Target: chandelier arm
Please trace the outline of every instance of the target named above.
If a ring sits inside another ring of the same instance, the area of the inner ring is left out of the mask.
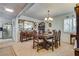
[[[49,13],[50,11],[48,9],[48,19],[49,17]]]
[[[50,10],[48,10],[48,16],[44,19],[48,21],[52,20],[54,19],[50,17],[49,14]]]

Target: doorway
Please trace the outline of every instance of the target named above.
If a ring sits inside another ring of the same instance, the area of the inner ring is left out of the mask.
[[[0,28],[0,43],[11,41],[13,41],[12,35],[13,29],[12,31],[13,26],[12,28],[12,23],[10,22],[5,22],[7,23],[2,23],[2,26]]]

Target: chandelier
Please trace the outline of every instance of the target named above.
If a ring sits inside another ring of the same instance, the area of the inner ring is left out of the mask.
[[[50,10],[48,10],[48,16],[44,18],[46,19],[43,20],[48,21],[53,21],[53,17],[52,19],[49,15]]]

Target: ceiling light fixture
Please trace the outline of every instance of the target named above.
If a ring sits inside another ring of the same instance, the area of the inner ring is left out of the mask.
[[[4,9],[9,12],[14,12],[14,10],[7,8]]]
[[[48,21],[53,21],[53,18],[49,17],[49,14],[50,10],[48,10],[48,16],[44,18],[46,19],[43,20]]]

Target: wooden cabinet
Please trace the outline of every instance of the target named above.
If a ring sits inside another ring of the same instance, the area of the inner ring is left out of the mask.
[[[79,5],[77,4],[76,8],[75,6],[76,18],[76,32],[77,38],[76,36],[77,44],[77,48],[79,48]]]
[[[39,32],[43,32],[44,34],[45,30],[45,24],[46,23],[42,22],[40,24],[39,22],[38,28]]]
[[[79,56],[79,4],[77,4],[75,8],[76,16],[76,36],[77,34],[76,38],[77,42],[77,47],[74,52],[75,56]]]

